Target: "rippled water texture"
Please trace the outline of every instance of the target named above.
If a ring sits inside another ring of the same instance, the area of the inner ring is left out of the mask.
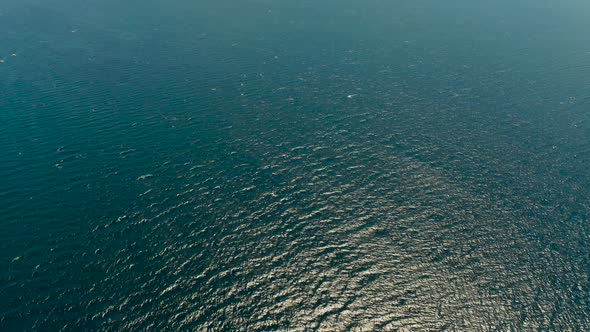
[[[581,331],[590,329],[590,194],[590,7],[586,1],[430,1],[159,0],[143,1],[4,0],[0,5],[0,282],[0,331],[24,330],[369,331]]]

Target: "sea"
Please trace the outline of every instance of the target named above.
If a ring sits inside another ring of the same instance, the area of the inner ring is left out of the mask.
[[[590,2],[585,0],[107,0],[0,0],[0,331],[590,331]]]

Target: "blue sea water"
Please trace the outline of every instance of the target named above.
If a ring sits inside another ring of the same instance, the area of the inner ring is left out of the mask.
[[[345,331],[582,331],[590,330],[590,3],[581,0],[451,1],[417,0],[197,0],[100,0],[0,0],[0,331],[38,330]]]

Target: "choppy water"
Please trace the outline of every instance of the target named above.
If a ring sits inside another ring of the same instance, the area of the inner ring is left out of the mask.
[[[0,331],[41,330],[380,331],[590,330],[590,78],[590,7],[586,1],[400,1],[189,0],[155,1],[4,0],[0,4],[0,149]]]

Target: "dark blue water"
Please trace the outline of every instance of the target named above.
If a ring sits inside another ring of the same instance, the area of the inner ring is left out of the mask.
[[[2,0],[0,8],[0,331],[40,330],[353,331],[582,331],[590,330],[590,4],[581,0],[549,1],[319,0],[198,0],[144,1]]]

